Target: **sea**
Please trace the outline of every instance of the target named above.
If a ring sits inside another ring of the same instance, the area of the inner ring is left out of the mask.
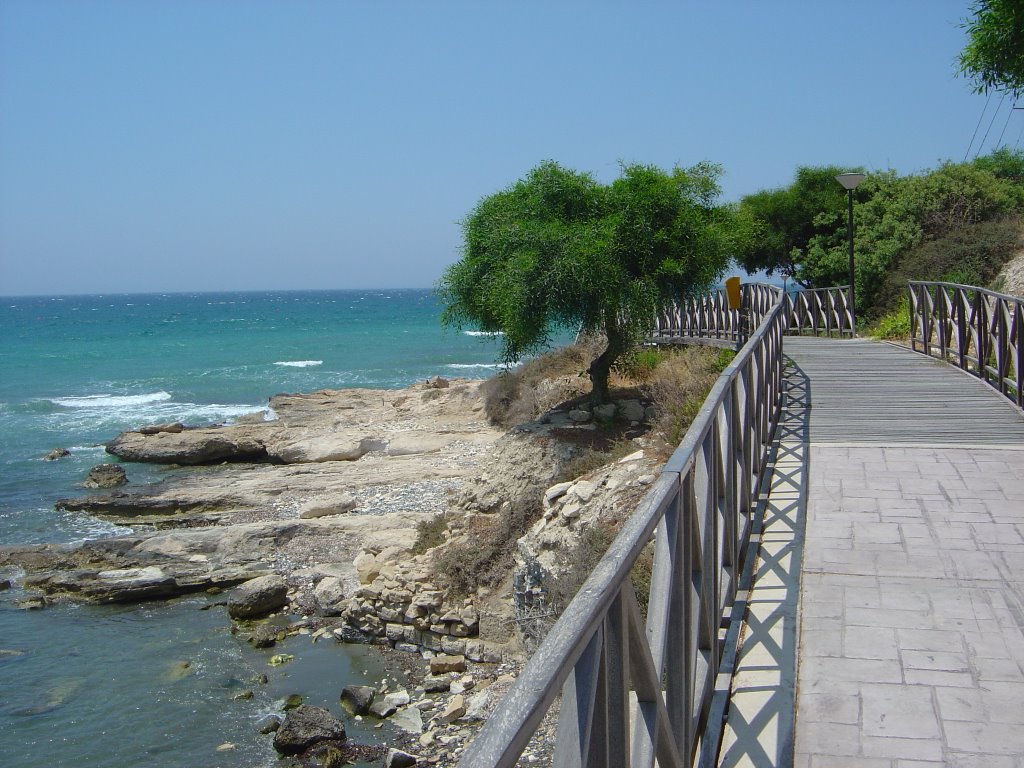
[[[172,420],[197,425],[224,423],[257,411],[273,419],[267,399],[276,393],[352,387],[399,388],[434,376],[482,378],[498,370],[500,339],[478,332],[441,329],[439,302],[429,290],[330,291],[9,297],[0,299],[0,546],[89,540],[128,532],[83,514],[54,511],[56,500],[86,493],[81,484],[92,465],[112,460],[102,445],[123,430]],[[0,594],[0,767],[172,768],[273,766],[277,761],[270,739],[254,728],[261,717],[280,710],[284,697],[296,693],[339,714],[338,696],[344,685],[379,680],[386,671],[372,650],[295,636],[271,649],[257,650],[232,633],[224,608],[203,609],[213,598],[203,595],[162,602],[110,606],[54,605],[41,610],[20,610],[15,603],[24,596],[16,586]],[[386,743],[388,731],[349,719],[349,737],[365,743]],[[159,480],[167,470],[148,465],[126,464],[131,484]],[[276,652],[295,655],[294,661],[276,667],[267,663]],[[70,456],[53,462],[42,457],[59,446],[70,450]],[[269,683],[253,682],[263,672]],[[251,689],[252,699],[235,699]]]

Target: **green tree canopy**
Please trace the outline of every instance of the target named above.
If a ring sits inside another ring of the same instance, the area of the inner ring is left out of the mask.
[[[846,193],[836,181],[835,176],[850,169],[834,166],[818,167],[798,167],[794,182],[787,187],[761,191],[741,198],[740,211],[759,225],[759,236],[746,253],[741,256],[740,263],[749,272],[764,270],[770,275],[777,271],[799,277],[798,266],[804,263],[809,244],[815,237],[832,232],[844,221]]]
[[[533,169],[524,179],[480,201],[463,222],[463,257],[444,272],[437,289],[445,307],[441,321],[452,327],[476,326],[487,332],[502,332],[504,360],[511,363],[546,346],[555,328],[568,327],[605,334],[608,347],[589,367],[594,403],[608,400],[608,375],[613,362],[649,329],[659,308],[692,292],[705,290],[721,277],[733,253],[743,249],[750,230],[731,208],[718,205],[720,167],[706,163],[668,173],[648,165],[624,165],[619,178],[609,185],[549,161]]]
[[[1015,97],[1024,96],[1024,0],[978,0],[971,7],[972,16],[964,25],[968,33],[968,42],[960,56],[960,72],[972,81],[977,92],[986,93],[991,90],[1007,93]]]

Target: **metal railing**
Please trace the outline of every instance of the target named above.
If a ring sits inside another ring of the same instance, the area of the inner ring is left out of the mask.
[[[692,343],[735,342],[743,338],[748,328],[757,326],[777,300],[781,290],[774,286],[752,283],[743,285],[743,307],[749,307],[750,319],[746,324],[742,310],[730,309],[724,288],[712,293],[690,298],[683,303],[663,310],[657,317],[651,341],[663,343]],[[855,335],[855,316],[849,303],[849,286],[838,286],[828,288],[803,290],[787,294],[786,333],[836,336]]]
[[[782,349],[787,304],[781,290],[767,288],[755,295],[773,298],[770,306],[753,302],[762,319],[732,363],[719,377],[686,435],[643,500],[460,760],[463,768],[513,767],[556,698],[561,694],[554,766],[651,767],[656,759],[660,768],[691,766],[699,750],[702,764],[712,764],[719,747],[722,696],[728,696],[728,673],[719,678],[723,622],[737,596],[737,579],[746,558],[753,514],[781,404],[783,366]],[[629,571],[655,533],[655,554],[646,621],[641,614]]]
[[[914,350],[945,360],[981,378],[1024,409],[1024,300],[977,287],[941,282],[912,281],[909,285],[910,301],[911,346]]]

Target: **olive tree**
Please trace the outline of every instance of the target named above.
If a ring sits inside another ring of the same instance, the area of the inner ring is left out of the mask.
[[[471,326],[502,334],[504,362],[512,363],[547,346],[557,328],[576,328],[605,335],[607,347],[589,366],[593,403],[607,402],[609,371],[616,360],[650,329],[658,309],[693,292],[706,289],[722,276],[732,254],[744,240],[746,229],[736,224],[733,208],[718,205],[720,167],[706,163],[667,172],[648,165],[624,165],[618,178],[609,185],[550,161],[542,163],[510,187],[482,199],[464,220],[462,258],[446,270],[437,287],[444,306],[442,323],[455,327]]]

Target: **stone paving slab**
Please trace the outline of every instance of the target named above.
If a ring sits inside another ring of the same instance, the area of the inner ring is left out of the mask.
[[[809,451],[806,533],[801,589],[795,765],[804,768],[826,765],[883,765],[1024,766],[1024,568],[1024,506],[1017,497],[1024,492],[1024,450],[909,449],[900,447],[851,448],[812,444]],[[993,482],[985,483],[985,504],[966,489],[982,477]],[[900,485],[897,497],[887,493],[893,479]]]

